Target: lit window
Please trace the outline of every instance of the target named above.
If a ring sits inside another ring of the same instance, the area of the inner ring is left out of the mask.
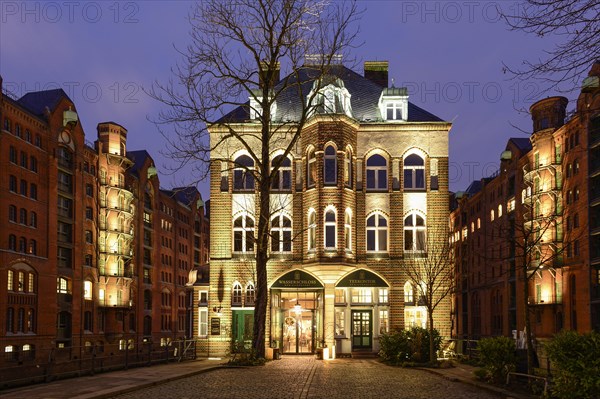
[[[352,298],[351,296],[352,303],[372,303],[372,289],[370,288],[353,288],[352,291]]]
[[[404,286],[404,300],[405,304],[413,304],[414,302],[414,292],[412,284],[410,282],[406,282]]]
[[[348,148],[345,153],[344,166],[344,182],[346,187],[352,187],[353,174],[352,167],[352,152],[350,148]]]
[[[281,214],[274,217],[271,221],[271,252],[290,252],[292,249],[292,227],[291,220],[283,214]]]
[[[88,280],[85,280],[84,283],[84,299],[87,300],[92,300],[92,282]]]
[[[379,323],[380,327],[379,332],[380,334],[384,334],[388,332],[389,330],[389,315],[388,310],[380,310],[379,313]]]
[[[367,251],[383,252],[387,251],[388,245],[388,222],[384,215],[377,213],[370,216],[367,220]]]
[[[68,284],[68,280],[62,277],[58,277],[57,280],[57,293],[63,294],[67,294],[69,293]]]
[[[234,234],[234,252],[254,252],[254,220],[248,215],[242,215],[235,219],[234,224],[233,230]]]
[[[336,308],[335,311],[335,335],[338,336],[345,336],[345,309],[341,308]]]
[[[498,204],[498,217],[501,217],[502,215],[502,211],[503,211],[501,203],[499,206]]]
[[[337,153],[336,148],[330,145],[325,148],[324,155],[324,169],[323,173],[324,177],[324,184],[329,185],[335,185],[337,182]]]
[[[382,155],[376,154],[368,158],[366,164],[366,168],[367,190],[387,190],[387,161]]]
[[[332,208],[326,211],[324,220],[325,224],[325,248],[332,249],[336,249],[336,236],[337,232],[336,223],[336,213]]]
[[[254,162],[250,156],[243,155],[238,157],[235,161],[234,176],[234,187],[233,187],[235,191],[253,191],[255,183],[253,174]]]
[[[14,289],[14,273],[12,270],[8,270],[7,279],[7,290],[9,291],[13,291]]]
[[[204,308],[200,308],[199,311],[199,319],[198,317],[199,322],[198,335],[202,337],[206,337],[208,334],[208,309]]]
[[[407,251],[425,251],[426,245],[426,230],[424,218],[415,213],[412,213],[407,216],[404,221],[404,227],[405,249]]]
[[[412,154],[404,159],[404,189],[409,190],[414,190],[425,189],[425,179],[424,175],[425,171],[424,162],[423,158],[416,154]]]
[[[377,301],[381,304],[387,304],[389,301],[389,297],[388,288],[379,288],[379,301]]]
[[[29,273],[28,276],[28,290],[27,290],[29,293],[33,293],[35,290],[34,282],[35,283],[34,279],[34,275],[33,273]]]
[[[494,221],[495,217],[495,211],[492,209],[490,212],[490,220],[493,221]]]

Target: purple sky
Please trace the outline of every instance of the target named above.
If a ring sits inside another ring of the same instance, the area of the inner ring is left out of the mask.
[[[509,31],[496,12],[497,5],[514,10],[518,2],[438,1],[371,1],[358,3],[365,11],[360,21],[360,41],[365,43],[355,51],[361,73],[363,60],[388,60],[390,64],[390,82],[393,77],[396,86],[406,85],[409,89],[409,100],[446,120],[453,121],[450,144],[450,177],[452,190],[464,190],[472,180],[492,173],[498,168],[498,159],[509,137],[526,137],[511,124],[530,130],[530,117],[516,111],[545,96],[539,83],[510,81],[502,71],[502,61],[518,66],[524,58],[534,59],[543,55],[543,48],[552,44],[553,37],[542,39],[519,32]],[[111,120],[128,128],[128,150],[148,149],[161,172],[161,185],[166,188],[186,182],[186,175],[168,176],[164,167],[170,161],[160,153],[165,141],[147,117],[155,117],[161,106],[143,94],[142,87],[149,87],[155,79],[165,82],[170,78],[170,67],[180,60],[174,46],[182,48],[187,44],[189,27],[186,17],[192,3],[185,1],[151,1],[43,2],[1,1],[0,6],[0,73],[4,79],[4,87],[19,96],[29,91],[62,87],[76,104],[88,141],[96,139],[96,123]],[[208,199],[208,186],[206,182],[199,185],[204,198]]]

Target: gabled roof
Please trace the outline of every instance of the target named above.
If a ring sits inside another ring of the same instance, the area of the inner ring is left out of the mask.
[[[342,80],[345,87],[351,95],[351,105],[353,117],[359,121],[380,121],[381,117],[378,109],[380,97],[382,93],[382,87],[378,84],[342,65],[336,65],[331,68],[328,74],[336,77]],[[305,65],[295,73],[283,78],[275,86],[274,91],[278,92],[284,85],[288,86],[280,94],[277,101],[277,108],[275,120],[284,121],[297,121],[300,117],[300,88],[303,102],[313,88],[314,79],[320,75],[320,70]],[[409,102],[408,107],[408,122],[444,122],[441,118]],[[249,102],[236,108],[221,118],[218,122],[227,122],[231,123],[248,121],[249,117]],[[300,86],[295,86],[296,82],[300,82]]]
[[[47,90],[27,93],[18,100],[17,103],[27,109],[32,113],[38,116],[44,116],[46,107],[51,111],[53,111],[61,99],[65,98],[72,103],[73,102],[64,91],[63,89],[55,89],[51,90]]]
[[[145,150],[138,150],[136,151],[127,151],[126,156],[133,162],[133,166],[128,170],[133,173],[139,177],[139,171],[143,166],[145,160],[149,158],[152,159],[149,153]]]
[[[520,150],[525,153],[531,150],[532,146],[531,142],[529,138],[511,138],[510,137],[509,142],[511,142]]]
[[[202,200],[201,195],[196,186],[188,186],[186,187],[177,187],[170,190],[176,200],[184,204],[189,206],[195,201],[197,197]]]

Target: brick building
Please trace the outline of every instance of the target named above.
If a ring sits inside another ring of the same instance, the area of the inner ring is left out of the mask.
[[[427,233],[448,224],[448,135],[451,124],[409,102],[406,88],[388,87],[388,62],[366,62],[363,76],[341,65],[336,66],[323,79],[319,107],[303,128],[299,142],[285,159],[281,159],[286,143],[285,139],[272,145],[271,162],[281,162],[281,169],[272,187],[271,241],[268,268],[269,292],[266,345],[279,347],[283,353],[312,353],[324,345],[345,353],[360,350],[377,352],[379,334],[392,329],[425,324],[427,311],[419,303],[417,291],[407,280],[405,264],[427,254]],[[226,140],[211,152],[211,248],[210,287],[197,290],[199,334],[209,339],[211,353],[226,353],[231,342],[246,344],[251,340],[255,294],[254,277],[255,230],[257,214],[256,187],[247,169],[254,167],[254,161],[237,141]],[[211,141],[215,144],[231,125],[249,135],[260,133],[261,125],[256,122],[256,103],[236,109],[210,129]],[[298,115],[299,99],[290,94],[274,105],[275,124],[294,123]],[[435,314],[436,327],[447,337],[450,332],[449,299]],[[313,87],[310,65],[300,71],[304,92],[309,93]]]
[[[127,130],[114,122],[98,124],[98,140],[93,144],[88,142],[79,122],[76,107],[62,89],[29,93],[16,100],[4,94],[0,97],[0,168],[0,243],[0,346],[5,354],[0,361],[1,374],[10,369],[23,374],[15,365],[21,365],[34,375],[36,364],[62,363],[67,370],[70,362],[110,353],[118,355],[126,348],[137,353],[148,347],[191,335],[190,303],[186,296],[186,284],[191,270],[208,262],[208,223],[199,192],[191,187],[161,190],[152,158],[144,151],[126,152]]]
[[[456,320],[453,336],[475,338],[499,335],[511,336],[515,333],[520,338],[525,325],[525,313],[528,308],[534,337],[542,340],[565,328],[584,332],[600,328],[600,210],[599,206],[600,146],[600,63],[596,63],[585,80],[573,113],[567,118],[567,98],[550,96],[531,105],[533,128],[530,138],[511,138],[500,158],[500,169],[496,175],[472,183],[466,191],[456,195],[457,207],[450,216],[456,257],[457,293],[455,298]],[[530,277],[525,298],[524,281],[524,265]]]

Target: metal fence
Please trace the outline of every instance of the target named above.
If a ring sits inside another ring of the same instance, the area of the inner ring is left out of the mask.
[[[127,341],[121,340],[113,344],[74,346],[61,348],[57,347],[39,349],[28,346],[27,350],[13,350],[9,352],[4,351],[4,357],[0,361],[0,390],[12,387],[34,383],[47,382],[59,379],[75,377],[131,368],[191,360],[209,356],[206,340],[185,339],[166,342],[156,343],[146,342],[137,344],[132,340]]]

